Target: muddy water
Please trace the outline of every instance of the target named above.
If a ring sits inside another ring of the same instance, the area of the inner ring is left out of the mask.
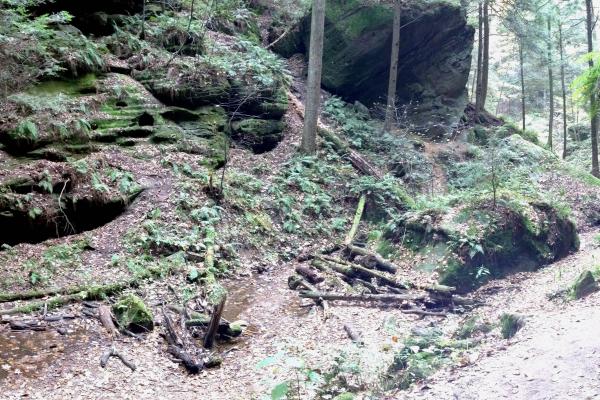
[[[34,377],[41,371],[59,359],[66,356],[87,344],[89,338],[85,330],[81,329],[70,331],[65,335],[61,335],[52,329],[40,332],[27,331],[23,332],[15,332],[0,329],[0,384],[8,378],[17,376]]]

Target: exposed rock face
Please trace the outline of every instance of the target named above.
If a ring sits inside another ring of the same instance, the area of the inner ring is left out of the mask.
[[[406,106],[408,117],[407,124],[434,136],[443,134],[461,118],[467,102],[466,87],[470,68],[474,29],[467,24],[465,13],[461,8],[442,1],[426,2],[408,2],[403,11],[398,86],[398,95],[401,106]],[[387,90],[393,23],[393,11],[387,6],[362,6],[358,0],[330,0],[327,5],[324,58],[323,87],[348,100],[358,100],[368,105],[378,102],[384,103]],[[310,33],[310,22],[307,17],[299,28],[298,33],[280,42],[276,49],[285,57],[298,52],[308,53]]]

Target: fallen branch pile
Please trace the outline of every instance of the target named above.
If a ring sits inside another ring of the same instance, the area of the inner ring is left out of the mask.
[[[290,289],[299,291],[299,297],[313,300],[326,309],[328,301],[345,302],[358,302],[376,304],[394,305],[401,309],[401,313],[429,316],[443,317],[457,305],[463,306],[474,304],[470,300],[456,295],[455,288],[441,285],[432,285],[424,286],[398,280],[396,276],[399,268],[381,255],[353,243],[365,208],[365,194],[359,200],[352,226],[342,245],[334,252],[320,252],[313,254],[303,254],[299,261],[305,263],[296,267],[296,274],[289,277],[288,282]],[[327,276],[344,282],[345,290],[331,291],[331,278],[327,284]]]

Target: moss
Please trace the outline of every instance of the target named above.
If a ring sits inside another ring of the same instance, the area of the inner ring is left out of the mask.
[[[183,136],[182,132],[178,129],[171,127],[162,127],[157,129],[150,139],[154,143],[158,144],[163,143],[176,143],[182,140]]]
[[[524,318],[518,315],[505,313],[505,314],[501,315],[500,320],[500,326],[502,337],[506,339],[512,338],[524,325],[525,322]]]
[[[596,291],[599,289],[598,284],[591,271],[588,270],[581,273],[576,280],[569,290],[570,296],[573,299],[579,299],[584,297]]]
[[[91,94],[97,93],[96,92],[97,75],[90,73],[75,79],[55,80],[44,81],[34,86],[28,90],[28,93],[37,96],[55,96],[60,93],[72,96]]]
[[[132,294],[128,294],[121,297],[118,301],[112,308],[118,323],[119,327],[136,332],[152,330],[154,325],[152,312],[150,310],[139,297]]]
[[[476,288],[491,278],[498,278],[517,271],[531,271],[544,264],[558,260],[578,248],[579,243],[575,225],[564,212],[552,205],[541,202],[522,203],[510,198],[501,198],[495,210],[490,202],[483,200],[463,208],[454,219],[459,227],[470,226],[465,232],[450,224],[444,228],[450,236],[449,262],[440,272],[440,283],[456,287],[461,291],[468,291]]]

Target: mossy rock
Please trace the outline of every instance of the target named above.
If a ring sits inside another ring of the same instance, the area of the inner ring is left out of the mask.
[[[166,119],[170,120],[174,122],[191,121],[197,121],[200,117],[198,113],[192,110],[180,107],[168,107],[165,111],[161,112],[161,116]]]
[[[278,120],[269,120],[255,119],[254,118],[237,121],[232,124],[232,137],[241,145],[249,147],[256,153],[262,153],[274,149],[283,138],[284,123]]]
[[[500,328],[503,339],[509,339],[515,336],[516,333],[523,327],[525,323],[525,319],[521,316],[514,314],[504,313],[500,318]]]
[[[157,98],[167,105],[190,108],[227,102],[231,91],[231,85],[226,75],[201,62],[193,62],[187,59],[186,62],[175,62],[167,68],[166,66],[145,70],[136,74],[135,78],[139,81]]]
[[[428,236],[431,240],[437,235],[437,240],[450,243],[446,257],[446,264],[440,271],[439,282],[444,285],[456,287],[461,293],[475,289],[490,279],[502,277],[514,272],[535,270],[541,266],[558,260],[578,249],[579,242],[575,224],[560,210],[546,203],[540,202],[533,202],[516,207],[515,202],[501,198],[495,209],[489,200],[472,205],[452,214],[453,220],[443,221],[432,228],[432,233]],[[467,238],[456,227],[465,226],[477,236]]]
[[[592,273],[588,270],[581,273],[571,288],[570,292],[572,299],[580,299],[586,296],[599,290],[598,282],[595,279]]]
[[[146,332],[152,330],[154,326],[153,316],[151,311],[140,298],[133,294],[128,294],[121,297],[115,305],[113,305],[112,309],[120,328],[127,329],[133,332]]]
[[[186,134],[204,138],[210,138],[222,132],[226,132],[228,119],[226,111],[222,107],[216,106],[206,106],[195,109],[194,113],[197,119],[186,121],[179,121],[178,124]]]
[[[67,157],[64,152],[57,148],[51,147],[44,148],[38,149],[28,153],[26,156],[33,159],[42,159],[55,162],[63,162],[67,161]]]
[[[171,127],[161,127],[151,136],[150,141],[157,144],[166,143],[176,143],[182,140],[183,134],[179,128]]]
[[[286,87],[283,84],[276,82],[270,86],[266,87],[261,90],[257,90],[253,87],[248,86],[245,82],[234,82],[234,95],[241,103],[240,109],[244,115],[251,117],[269,120],[281,119],[287,111],[289,106]]]

